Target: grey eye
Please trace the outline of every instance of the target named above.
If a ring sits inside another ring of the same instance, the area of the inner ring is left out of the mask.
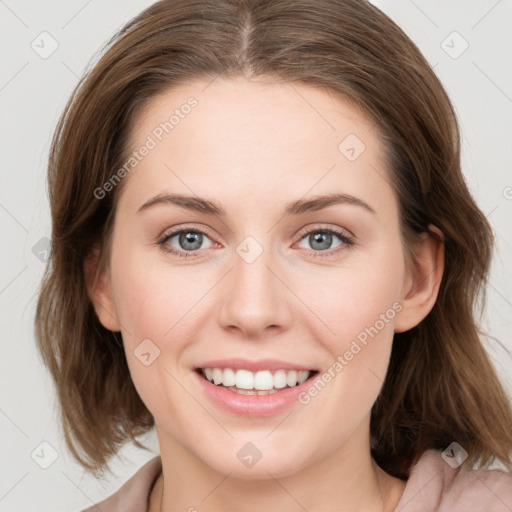
[[[203,248],[207,248],[211,246],[211,240],[209,246],[202,248],[203,242],[210,240],[205,234],[194,230],[181,230],[169,235],[165,241],[169,245],[175,249],[183,251],[195,251]],[[173,241],[177,240],[177,246]]]
[[[341,245],[341,240],[339,236],[333,233],[327,231],[317,230],[304,236],[300,241],[306,240],[311,247],[304,247],[307,249],[311,249],[317,251],[321,251],[326,250],[333,249]],[[337,245],[333,246],[334,237],[338,238],[340,241]]]

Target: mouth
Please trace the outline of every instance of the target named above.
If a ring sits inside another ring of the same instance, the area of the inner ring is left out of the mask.
[[[242,368],[206,367],[196,369],[198,375],[212,384],[227,391],[243,395],[250,395],[263,396],[278,393],[299,386],[308,380],[313,378],[318,374],[318,370],[289,370],[285,369],[252,371]]]

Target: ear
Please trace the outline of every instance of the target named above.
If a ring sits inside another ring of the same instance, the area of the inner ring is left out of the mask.
[[[101,324],[107,329],[113,331],[120,331],[120,325],[117,314],[111,288],[110,276],[108,270],[100,268],[100,250],[98,246],[94,246],[86,257],[84,264],[84,272],[87,290],[88,295],[94,307],[97,316]]]
[[[414,245],[411,265],[406,271],[401,301],[402,309],[395,318],[395,332],[404,332],[416,326],[426,317],[433,307],[437,298],[444,269],[444,235],[436,226],[428,225],[429,232],[422,233],[420,240]],[[435,238],[432,233],[437,234],[442,242]]]

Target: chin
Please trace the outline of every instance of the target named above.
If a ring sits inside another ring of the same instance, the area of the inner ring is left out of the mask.
[[[225,475],[230,474],[230,478],[234,478],[242,480],[267,480],[273,478],[282,478],[291,476],[308,465],[308,460],[304,457],[305,453],[303,447],[298,454],[292,449],[282,445],[278,446],[263,446],[263,442],[260,443],[261,449],[256,448],[256,443],[248,442],[236,442],[236,447],[228,447],[216,456],[200,457],[203,461],[214,470]]]

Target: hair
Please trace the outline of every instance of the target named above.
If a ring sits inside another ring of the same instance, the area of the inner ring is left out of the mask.
[[[485,290],[494,241],[491,226],[472,198],[461,171],[459,129],[454,109],[443,87],[419,49],[391,19],[366,0],[196,0],[184,2],[165,0],[155,3],[127,23],[106,45],[96,64],[88,69],[69,99],[52,138],[48,166],[49,196],[52,219],[51,251],[39,293],[35,322],[37,347],[55,383],[65,441],[75,459],[94,476],[101,476],[111,457],[128,441],[147,450],[136,438],[154,427],[154,418],[140,398],[131,379],[120,333],[107,330],[99,321],[87,292],[84,264],[93,247],[100,248],[100,267],[107,265],[116,203],[125,180],[100,200],[94,193],[126,162],[135,117],[156,95],[195,79],[212,81],[218,77],[270,78],[275,81],[311,85],[338,96],[361,109],[375,123],[386,147],[386,166],[399,202],[401,238],[409,255],[415,239],[435,225],[444,233],[445,267],[436,303],[423,321],[407,332],[395,333],[387,377],[370,413],[371,456],[387,473],[406,480],[411,467],[428,448],[445,450],[454,440],[469,453],[461,467],[485,466],[499,459],[511,472],[512,412],[506,394],[480,339],[482,335],[475,317],[484,310]]]

